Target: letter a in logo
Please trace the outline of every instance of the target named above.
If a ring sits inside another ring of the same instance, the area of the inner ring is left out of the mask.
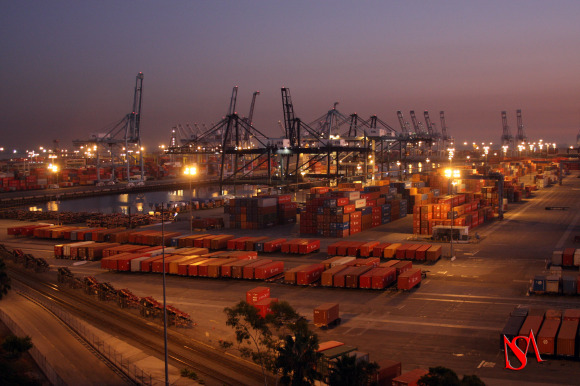
[[[506,369],[518,371],[524,368],[527,364],[527,358],[526,356],[531,342],[533,346],[537,361],[540,362],[545,361],[541,359],[537,344],[532,331],[530,331],[529,337],[521,336],[517,336],[510,342],[504,334],[504,346]],[[521,366],[515,369],[511,364],[508,357],[508,346],[515,355],[520,362]],[[526,347],[524,352],[518,347],[516,343],[518,339],[523,339],[526,343]]]

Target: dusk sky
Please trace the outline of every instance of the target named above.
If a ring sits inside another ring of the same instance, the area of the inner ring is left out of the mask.
[[[516,135],[516,109],[521,109],[528,138],[573,145],[580,126],[580,1],[490,1],[74,1],[4,1],[0,15],[0,146],[24,148],[50,144],[54,138],[70,149],[72,139],[87,139],[92,133],[105,132],[107,127],[131,111],[136,73],[143,72],[142,142],[149,148],[169,141],[171,128],[177,124],[218,122],[227,111],[233,86],[239,85],[238,113],[247,116],[253,91],[259,90],[253,125],[273,138],[282,136],[277,122],[283,119],[280,87],[290,88],[296,116],[308,122],[326,113],[338,101],[338,110],[347,115],[356,112],[365,119],[374,114],[398,129],[396,111],[401,109],[407,118],[413,108],[423,121],[423,110],[430,110],[432,120],[439,124],[439,111],[444,109],[450,134],[458,141],[499,141],[502,132],[500,111],[507,110],[512,134]]]

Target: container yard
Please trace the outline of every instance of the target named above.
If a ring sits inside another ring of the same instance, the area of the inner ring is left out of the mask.
[[[505,366],[498,360],[497,335],[503,350],[503,334],[509,339],[534,331],[542,358],[557,361],[578,356],[570,347],[576,347],[577,323],[563,316],[574,309],[568,303],[576,300],[579,276],[572,231],[561,246],[545,244],[546,237],[560,240],[563,231],[552,225],[544,229],[541,245],[536,235],[527,235],[510,216],[521,218],[529,211],[536,216],[571,216],[574,212],[563,210],[546,211],[545,206],[575,206],[569,202],[555,201],[548,189],[571,189],[567,187],[529,186],[539,175],[533,164],[524,162],[517,165],[505,164],[504,202],[500,208],[496,180],[482,180],[478,184],[467,178],[448,192],[441,169],[428,176],[410,176],[409,181],[379,180],[367,185],[344,183],[331,188],[310,188],[304,193],[305,202],[295,202],[294,223],[280,220],[280,203],[268,196],[249,199],[245,215],[238,204],[210,210],[208,217],[218,218],[221,210],[224,226],[191,231],[189,221],[166,222],[164,231],[158,224],[134,228],[93,223],[51,224],[12,223],[6,229],[5,241],[26,245],[31,243],[48,246],[43,257],[53,266],[67,266],[73,271],[87,272],[99,282],[110,282],[116,287],[127,287],[139,297],[159,299],[158,284],[162,271],[167,274],[169,294],[178,310],[195,316],[198,306],[214,320],[222,320],[221,309],[236,303],[240,294],[255,289],[255,304],[262,316],[268,315],[272,302],[286,300],[304,314],[325,340],[342,342],[343,349],[333,347],[326,354],[328,364],[345,353],[382,362],[381,374],[391,382],[412,382],[424,369],[443,362],[420,354],[417,360],[410,349],[396,350],[420,328],[421,339],[438,347],[449,347],[451,335],[463,336],[471,347],[480,347],[479,337],[484,336],[493,342],[493,348],[484,344],[469,366],[450,354],[441,355],[450,366],[491,379],[507,377],[493,369]],[[467,238],[453,237],[453,247],[457,260],[450,260],[450,240],[433,238],[435,226],[467,229]],[[228,334],[227,327],[193,317],[203,335]],[[341,304],[337,319],[332,315],[321,321],[312,311],[329,304]],[[395,343],[393,348],[386,347],[360,331],[366,329]],[[500,305],[486,316],[471,317],[473,310],[482,310],[498,300]],[[512,308],[516,304],[532,302],[526,314]],[[506,246],[514,239],[528,241],[517,242],[518,248],[506,255]],[[541,316],[534,306],[543,299],[549,303]],[[495,363],[495,367],[477,367],[482,361]],[[552,172],[544,171],[542,180],[551,181]],[[559,320],[547,310],[562,310]],[[193,308],[190,299],[206,299]],[[392,211],[394,201],[398,201],[399,216]],[[402,200],[407,202],[404,215],[400,212]],[[571,366],[567,371],[575,371],[575,361],[569,361]],[[576,184],[576,179],[566,177],[565,182]],[[340,215],[344,229],[337,229]],[[358,232],[357,213],[362,217]],[[311,233],[303,233],[306,222]],[[541,370],[531,370],[541,378]],[[156,302],[147,300],[153,310]],[[502,212],[506,220],[498,220]]]

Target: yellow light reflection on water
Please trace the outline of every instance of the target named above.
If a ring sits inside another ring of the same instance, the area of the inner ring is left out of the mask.
[[[129,201],[129,195],[127,194],[120,194],[119,197],[119,201],[124,203],[128,203]]]
[[[137,201],[136,206],[137,211],[142,213],[143,211],[143,204],[142,202],[138,202]]]
[[[56,201],[51,201],[47,202],[47,209],[50,211],[58,211],[59,209],[59,203]]]

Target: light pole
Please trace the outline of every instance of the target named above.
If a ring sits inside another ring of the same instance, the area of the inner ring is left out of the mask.
[[[59,169],[58,165],[54,164],[50,163],[52,164],[49,164],[48,169],[56,175],[56,186],[59,187],[59,174],[58,176]]]
[[[197,168],[194,166],[189,166],[191,167],[186,167],[184,171],[184,174],[190,177],[189,180],[189,189],[191,194],[190,199],[190,233],[193,233],[193,224],[192,226],[193,215],[192,200],[193,198],[192,181],[197,172]]]
[[[454,199],[453,195],[454,187],[457,183],[456,179],[460,178],[460,170],[450,168],[445,170],[445,175],[448,179],[449,188],[448,188],[451,194],[451,211],[452,217],[451,215],[450,238],[450,257],[452,261],[456,259],[453,253],[453,229],[455,217],[454,204]]]

